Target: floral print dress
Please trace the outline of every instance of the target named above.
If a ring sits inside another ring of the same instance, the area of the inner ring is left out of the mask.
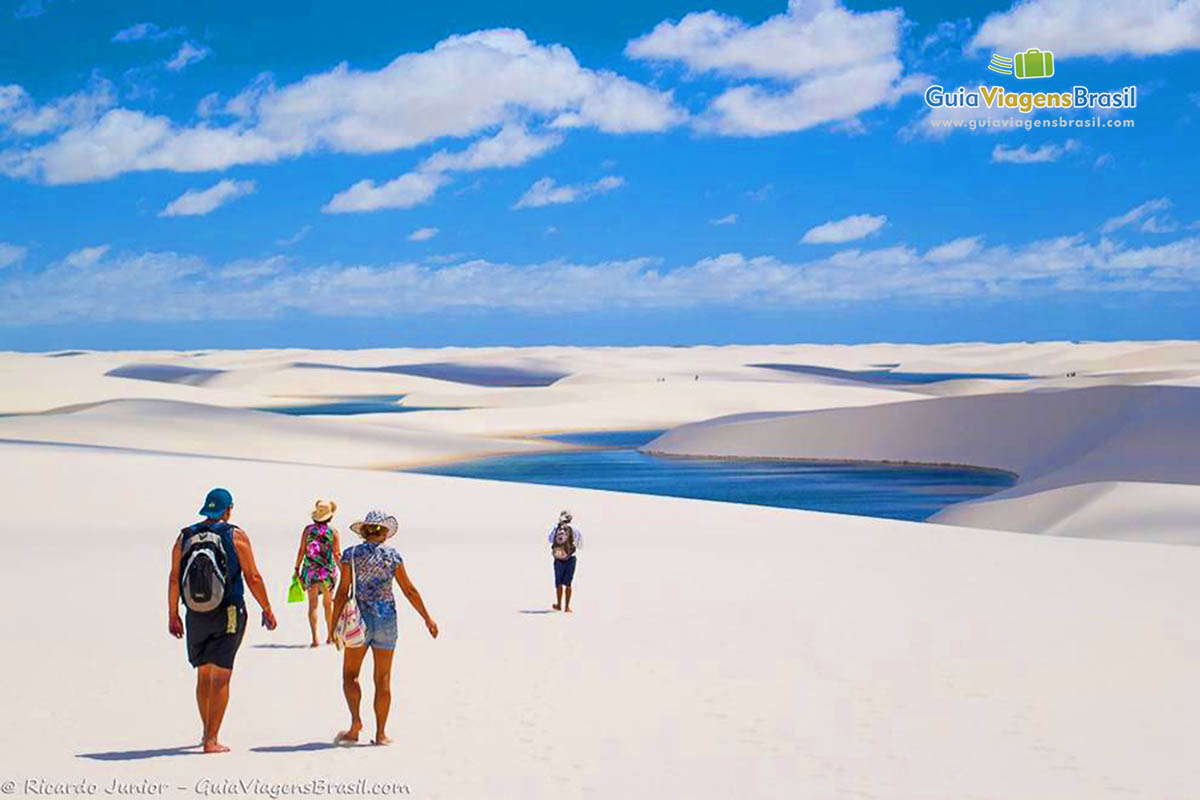
[[[304,559],[302,563],[299,575],[302,586],[306,589],[322,584],[332,589],[336,573],[335,558],[333,543],[336,531],[326,523],[316,523],[307,527],[304,532],[306,542]]]

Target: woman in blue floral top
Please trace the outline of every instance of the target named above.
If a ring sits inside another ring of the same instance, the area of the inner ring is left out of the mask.
[[[391,581],[396,580],[407,600],[422,617],[431,636],[438,637],[438,627],[426,609],[418,591],[408,578],[400,554],[384,544],[398,529],[397,518],[382,511],[370,511],[364,519],[351,525],[351,530],[363,538],[363,542],[347,549],[341,556],[341,578],[333,610],[333,619],[340,619],[353,583],[356,603],[366,630],[366,642],[362,647],[345,647],[343,667],[343,689],[351,715],[351,727],[337,735],[335,742],[341,744],[357,743],[362,727],[360,708],[362,693],[358,678],[368,649],[373,653],[374,670],[376,731],[373,743],[379,745],[390,744],[385,729],[391,701],[390,679],[397,634],[396,606]]]
[[[302,530],[293,576],[299,579],[308,596],[308,614],[313,647],[319,646],[317,609],[318,597],[322,601],[327,631],[326,643],[333,643],[332,595],[338,572],[334,562],[340,548],[337,530],[329,525],[338,506],[331,500],[317,500],[311,515],[313,523]]]

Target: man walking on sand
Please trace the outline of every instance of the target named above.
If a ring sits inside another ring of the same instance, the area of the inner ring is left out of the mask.
[[[556,601],[552,608],[569,613],[572,594],[572,584],[576,566],[576,552],[582,547],[582,539],[580,531],[572,525],[572,514],[565,510],[560,513],[558,522],[548,536],[554,561],[556,592]]]
[[[178,608],[181,598],[187,607],[186,630],[188,660],[197,670],[196,698],[203,727],[203,749],[205,753],[228,752],[229,748],[220,743],[218,736],[229,698],[229,686],[235,658],[248,625],[243,596],[246,584],[262,609],[262,622],[270,631],[277,627],[263,579],[256,565],[250,542],[244,531],[229,523],[234,501],[228,490],[217,488],[209,492],[199,513],[206,519],[182,530],[173,547],[168,592],[169,633],[177,638],[183,638],[185,630]]]

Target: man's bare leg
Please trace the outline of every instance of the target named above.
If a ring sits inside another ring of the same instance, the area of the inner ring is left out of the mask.
[[[392,665],[394,654],[393,650],[372,647],[373,657],[375,695],[374,700],[374,709],[376,721],[376,732],[373,743],[377,745],[386,745],[391,743],[385,731],[391,703],[391,690],[390,686]]]
[[[198,667],[196,671],[197,678],[196,693],[197,704],[202,726],[201,744],[203,744],[207,728],[209,696],[211,683],[211,665],[204,664]]]
[[[219,742],[219,732],[228,703],[230,683],[232,671],[215,665],[203,665],[208,668],[210,676],[210,684],[208,694],[208,713],[205,729],[203,749],[205,753],[213,753],[228,752],[229,748]]]
[[[571,612],[570,605],[572,593],[572,589],[570,585],[565,586],[565,599],[564,612],[569,613]]]
[[[354,743],[358,741],[362,725],[360,710],[362,691],[359,682],[359,674],[368,649],[364,646],[354,648],[348,647],[344,650],[343,673],[343,690],[351,716],[351,724],[349,729],[338,733],[335,739],[335,743]]]
[[[560,583],[556,587],[556,601],[552,608],[555,610],[561,610],[562,606],[563,587]]]
[[[317,627],[318,623],[317,610],[318,598],[320,591],[318,584],[309,587],[307,591],[308,605],[308,620],[310,625],[311,635],[311,646],[315,648],[319,646]]]

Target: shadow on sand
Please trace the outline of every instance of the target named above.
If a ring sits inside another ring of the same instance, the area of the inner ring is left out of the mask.
[[[308,742],[308,743],[289,745],[276,745],[252,747],[250,750],[257,753],[287,753],[317,751],[331,749],[335,749],[339,746],[329,742]]]
[[[536,615],[553,613],[553,609],[523,609],[518,612],[524,614],[536,614]]]
[[[170,756],[193,755],[199,755],[204,754],[197,743],[183,746],[151,749],[77,754],[75,757],[101,761],[131,761]]]
[[[253,648],[258,649],[303,649],[307,650],[312,649],[320,649],[318,648],[314,648],[309,644],[295,644],[273,643],[262,643],[252,645]]]

